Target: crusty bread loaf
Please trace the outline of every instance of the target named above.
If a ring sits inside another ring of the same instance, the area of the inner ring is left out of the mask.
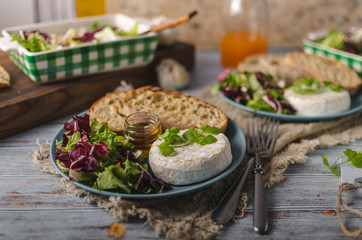
[[[275,82],[281,81],[285,81],[285,87],[289,87],[299,78],[305,77],[305,73],[300,69],[292,67],[288,67],[284,62],[284,56],[275,54],[257,54],[259,55],[254,55],[246,58],[238,64],[237,69],[240,72],[256,72],[258,71],[272,75]]]
[[[0,65],[0,88],[2,88],[10,86],[10,76],[8,72]]]
[[[332,60],[325,57],[309,54],[301,52],[290,52],[285,55],[285,64],[289,66],[298,68],[302,69],[307,76],[316,78],[320,81],[329,81],[337,85],[340,85],[352,95],[356,93],[362,82],[361,78],[359,77],[357,73],[347,66],[336,60]]]
[[[227,117],[220,109],[211,104],[183,93],[151,86],[146,86],[134,90],[128,93],[125,99],[124,104],[127,114],[130,114],[134,112],[141,111],[152,112],[159,116],[163,130],[175,126],[184,129],[192,127],[200,127],[205,124],[206,124],[220,128],[224,132],[227,126]]]
[[[120,134],[124,131],[124,122],[127,115],[126,115],[123,103],[125,97],[129,91],[123,91],[121,92],[116,92],[108,94],[96,101],[91,107],[88,112],[90,119],[90,123],[96,120],[102,123],[107,122],[111,130],[116,132]]]
[[[152,112],[158,115],[161,121],[162,128],[165,129],[175,126],[183,129],[193,127],[199,127],[206,124],[220,128],[224,132],[227,126],[227,117],[220,109],[206,102],[180,92],[160,88],[151,86],[147,86],[132,90],[120,92],[110,93],[96,101],[90,108],[88,112],[91,124],[95,120],[102,123],[107,122],[110,129],[120,134],[124,133],[124,122],[127,116],[133,112],[142,111]]]

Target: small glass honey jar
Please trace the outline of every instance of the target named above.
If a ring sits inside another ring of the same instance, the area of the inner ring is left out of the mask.
[[[142,150],[145,155],[148,156],[152,144],[162,132],[160,121],[159,117],[155,114],[146,112],[137,112],[129,115],[126,119],[124,124],[125,128],[125,136],[129,136],[130,142],[134,145],[137,150]]]

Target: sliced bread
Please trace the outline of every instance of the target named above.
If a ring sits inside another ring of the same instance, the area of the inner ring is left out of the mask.
[[[237,69],[240,72],[256,72],[258,71],[272,75],[275,82],[284,81],[285,83],[285,87],[291,86],[298,78],[305,77],[305,73],[300,69],[287,66],[284,62],[284,56],[275,54],[257,54],[259,55],[254,55],[246,58],[238,64]]]
[[[123,91],[121,92],[116,92],[108,94],[96,101],[90,108],[88,112],[90,119],[90,123],[92,123],[96,120],[99,122],[103,123],[107,122],[111,130],[116,132],[120,134],[124,132],[124,122],[127,115],[126,115],[123,102],[125,97],[130,91]]]
[[[189,95],[174,91],[151,86],[146,86],[134,90],[128,93],[124,101],[125,110],[126,114],[130,114],[134,112],[141,111],[152,112],[159,116],[162,128],[165,129],[175,126],[184,129],[192,127],[198,128],[205,124],[206,124],[220,128],[224,132],[226,129],[228,120],[223,111],[213,105]]]
[[[9,87],[10,85],[10,76],[8,72],[0,65],[0,88]]]
[[[302,69],[305,75],[310,77],[314,77],[320,81],[329,81],[337,85],[340,85],[352,95],[354,95],[362,84],[362,80],[357,73],[347,66],[336,60],[328,59],[328,58],[301,52],[290,52],[285,55],[285,64],[291,67]]]

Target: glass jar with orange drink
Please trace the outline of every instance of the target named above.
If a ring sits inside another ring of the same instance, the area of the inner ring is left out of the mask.
[[[247,57],[256,54],[264,53],[267,51],[267,47],[268,39],[267,41],[269,18],[267,4],[265,0],[225,0],[222,13],[223,19],[223,24],[225,33],[221,39],[220,46],[221,62],[224,67],[236,67],[238,63]]]

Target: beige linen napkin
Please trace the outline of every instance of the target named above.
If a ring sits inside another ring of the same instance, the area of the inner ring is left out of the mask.
[[[144,219],[159,235],[164,235],[168,238],[175,239],[211,239],[217,236],[222,226],[214,224],[210,217],[212,211],[241,171],[241,165],[235,171],[224,179],[211,186],[196,192],[170,198],[159,200],[144,200],[132,201],[114,197],[106,197],[91,193],[75,186],[63,178],[61,180],[67,191],[83,198],[90,203],[94,203],[108,211],[118,219],[125,221],[134,216]],[[355,114],[339,119],[329,121],[305,123],[281,123],[278,133],[278,137],[274,153],[270,161],[265,163],[265,186],[269,187],[283,180],[283,174],[290,164],[303,163],[310,151],[319,148],[325,148],[339,144],[346,144],[362,138],[362,111]],[[227,103],[217,96],[213,96],[209,93],[211,87],[207,87],[194,95],[220,108],[245,131],[246,127],[246,120],[258,117],[250,114]],[[43,171],[58,174],[53,167],[49,158],[49,144],[40,143],[40,150],[33,153],[33,162]],[[234,217],[242,217],[248,201],[248,197],[251,192],[251,177],[249,179],[239,204],[239,210]]]

